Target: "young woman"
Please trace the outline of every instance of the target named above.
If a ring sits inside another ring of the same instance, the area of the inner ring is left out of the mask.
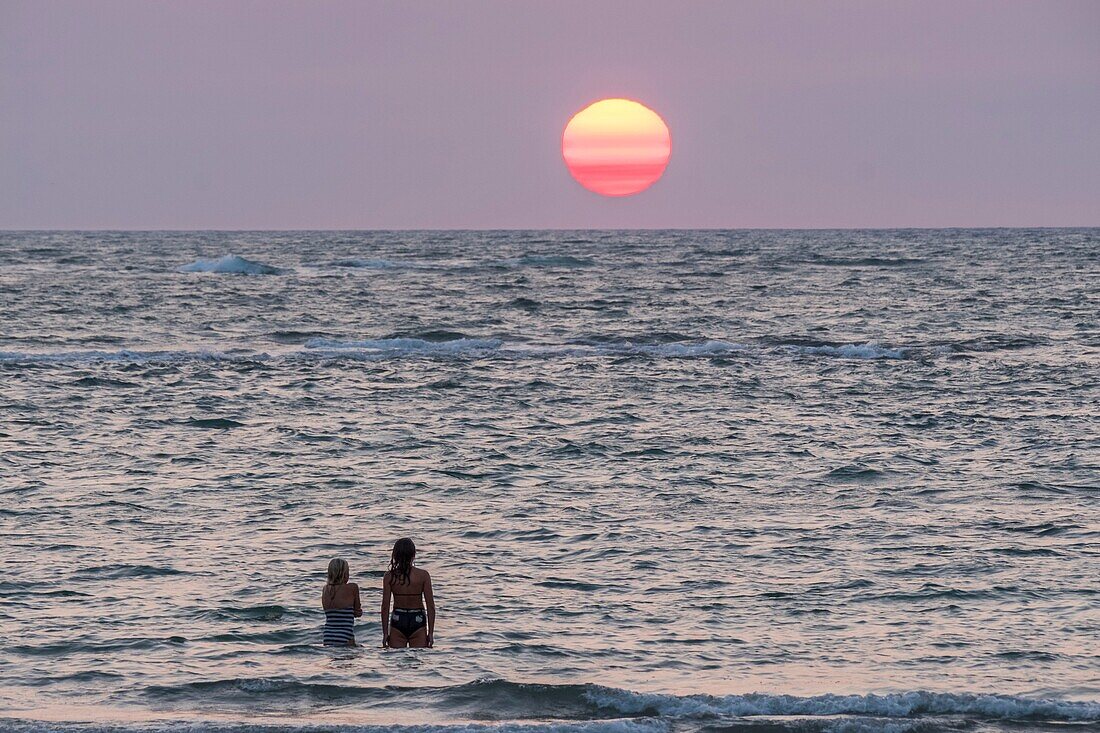
[[[337,558],[330,561],[327,571],[327,580],[322,593],[322,606],[325,612],[326,620],[323,641],[325,646],[355,646],[354,631],[354,618],[362,615],[358,584],[349,582],[350,569],[347,561]]]
[[[384,574],[381,614],[383,646],[398,648],[411,647],[415,648],[432,647],[434,643],[434,631],[436,612],[430,575],[426,570],[412,566],[417,551],[413,542],[410,538],[401,538],[395,544],[392,552],[390,570]],[[390,598],[392,594],[394,603],[393,613],[390,612]]]

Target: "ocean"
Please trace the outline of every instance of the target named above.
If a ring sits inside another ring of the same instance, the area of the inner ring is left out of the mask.
[[[771,731],[1100,731],[1100,229],[848,231],[0,232],[0,729],[20,731],[408,731],[624,733]],[[392,542],[412,536],[439,600],[436,650],[381,650],[377,602]],[[330,557],[347,558],[366,605],[354,650],[322,648],[319,596]]]

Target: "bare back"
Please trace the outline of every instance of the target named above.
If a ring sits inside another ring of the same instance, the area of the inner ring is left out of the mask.
[[[322,606],[324,610],[347,608],[351,607],[357,610],[356,616],[361,615],[359,588],[356,583],[345,583],[335,586],[326,586],[322,593]]]
[[[388,570],[385,579],[388,583],[391,592],[394,597],[394,609],[419,609],[424,607],[423,599],[425,587],[429,581],[429,576],[427,572],[419,568],[413,567],[410,571],[408,582],[403,584],[397,584]]]

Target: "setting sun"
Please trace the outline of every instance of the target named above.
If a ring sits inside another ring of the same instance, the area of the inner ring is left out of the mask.
[[[668,163],[671,149],[670,133],[666,124],[657,113],[636,101],[616,98],[601,100],[586,107],[569,120],[562,137],[562,154],[570,173],[585,188],[606,196],[626,196],[643,191],[661,177]]]

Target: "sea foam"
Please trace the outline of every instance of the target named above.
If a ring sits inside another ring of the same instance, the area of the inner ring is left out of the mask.
[[[653,694],[593,686],[584,693],[587,699],[600,708],[621,715],[657,715],[665,717],[821,716],[858,715],[894,718],[908,718],[920,716],[957,716],[980,719],[1042,720],[1064,722],[1100,722],[1100,702],[1067,701],[984,694],[941,693],[917,691],[877,695],[840,695],[830,694],[807,697],[767,694],[750,694],[725,696]]]
[[[791,351],[804,354],[854,359],[903,359],[907,351],[903,348],[886,348],[870,342],[862,344],[827,345],[815,346],[792,346],[786,347]]]
[[[227,255],[216,259],[200,259],[190,264],[179,268],[179,272],[198,273],[263,275],[273,275],[283,273],[283,269],[253,261],[234,255]]]

